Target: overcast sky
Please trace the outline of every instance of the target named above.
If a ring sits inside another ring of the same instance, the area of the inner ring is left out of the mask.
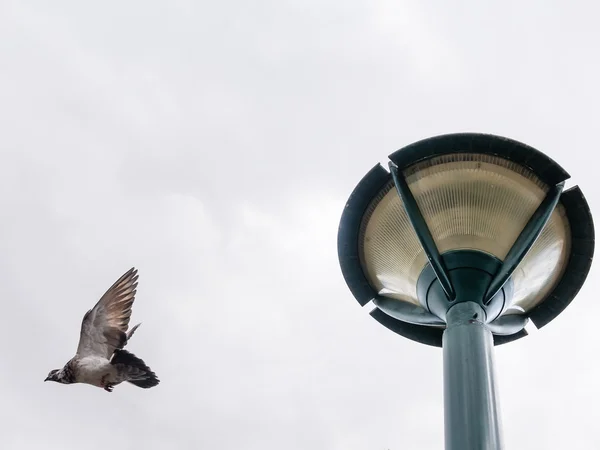
[[[4,449],[124,449],[362,450],[443,449],[442,352],[402,338],[381,326],[354,300],[342,277],[337,258],[336,233],[345,201],[364,173],[392,152],[419,139],[447,132],[474,131],[494,133],[517,139],[544,151],[570,172],[594,211],[600,211],[597,163],[600,74],[598,8],[591,2],[530,1],[462,2],[382,0],[126,1],[0,1],[0,279],[2,359],[0,363],[0,446]],[[600,435],[597,424],[600,391],[598,275],[594,265],[586,284],[570,307],[549,326],[496,351],[506,449],[599,449]],[[143,322],[128,347],[156,372],[162,383],[149,391],[122,384],[111,394],[90,386],[42,383],[49,370],[61,367],[75,353],[82,316],[115,280],[132,266],[139,268],[140,282],[131,323]]]

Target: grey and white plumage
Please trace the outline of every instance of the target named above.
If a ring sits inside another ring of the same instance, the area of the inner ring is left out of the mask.
[[[131,353],[123,349],[140,324],[135,325],[128,331],[129,323],[136,292],[138,276],[136,268],[132,268],[117,280],[107,291],[92,309],[85,314],[82,322],[79,342],[76,354],[62,369],[52,370],[44,381],[53,381],[65,384],[84,383],[103,388],[110,393],[116,385],[126,381],[142,388],[155,387],[159,382],[154,372],[140,359]]]

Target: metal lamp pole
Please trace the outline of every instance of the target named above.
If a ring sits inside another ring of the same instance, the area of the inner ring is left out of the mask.
[[[443,334],[443,343],[445,423],[445,431],[446,449],[451,450],[477,449],[486,450],[502,450],[501,423],[497,394],[494,367],[493,342],[492,333],[481,320],[485,313],[477,303],[467,301],[457,304],[449,310],[447,316],[447,327]]]

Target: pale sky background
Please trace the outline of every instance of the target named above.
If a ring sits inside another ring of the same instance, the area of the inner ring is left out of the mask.
[[[363,175],[390,153],[417,140],[442,133],[466,131],[488,132],[514,138],[544,151],[570,172],[595,212],[600,211],[597,158],[600,91],[598,6],[593,2],[524,1],[261,1],[0,1],[0,288],[3,353],[0,374],[0,446],[4,449],[55,449],[366,450],[443,449],[442,352],[402,338],[380,325],[354,300],[340,273],[336,247],[337,227],[347,197]],[[586,284],[569,308],[546,328],[496,351],[506,449],[600,449],[597,406],[600,400],[598,270],[594,264]],[[82,317],[112,283],[133,265],[140,270],[140,283],[131,323],[144,322],[127,348],[146,361],[162,381],[150,391],[122,384],[111,394],[90,386],[43,383],[48,370],[61,367],[75,352]]]

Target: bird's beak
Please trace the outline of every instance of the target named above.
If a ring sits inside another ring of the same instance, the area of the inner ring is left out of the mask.
[[[45,382],[49,380],[50,378],[51,377],[46,377],[44,381]]]

